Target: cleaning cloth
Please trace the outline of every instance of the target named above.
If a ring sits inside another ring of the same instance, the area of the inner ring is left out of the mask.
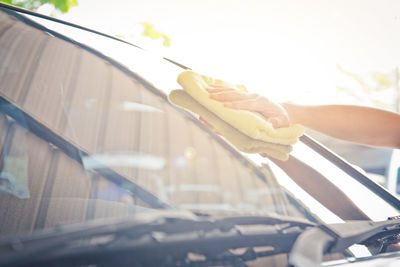
[[[217,132],[225,138],[239,150],[248,153],[265,153],[274,158],[284,161],[288,160],[289,154],[292,150],[292,146],[288,145],[275,144],[254,139],[249,137],[227,123],[201,105],[187,93],[183,90],[175,90],[170,93],[168,97],[171,102],[176,105],[199,115],[211,125],[214,129]]]
[[[276,129],[260,115],[250,111],[226,108],[223,103],[209,98],[209,95],[206,89],[210,84],[225,85],[231,87],[232,85],[224,81],[216,79],[203,75],[197,73],[193,71],[183,71],[178,77],[178,82],[190,96],[196,100],[200,104],[213,113],[218,117],[239,131],[251,138],[271,143],[287,145],[295,144],[300,136],[304,133],[304,127],[298,124],[294,124],[287,127]],[[239,90],[245,90],[245,86],[233,86]]]

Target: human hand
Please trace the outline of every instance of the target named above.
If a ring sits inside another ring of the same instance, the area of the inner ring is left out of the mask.
[[[280,104],[270,101],[265,97],[253,93],[253,94],[242,92],[236,89],[222,86],[214,85],[209,85],[206,89],[211,99],[223,102],[225,107],[242,110],[246,110],[259,113],[264,117],[264,119],[272,124],[274,128],[288,127],[290,125],[288,113],[286,111]]]

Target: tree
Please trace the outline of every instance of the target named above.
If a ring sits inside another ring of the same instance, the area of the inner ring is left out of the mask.
[[[347,77],[356,82],[357,86],[349,87],[337,86],[337,92],[351,97],[361,103],[375,106],[379,108],[383,108],[398,112],[399,112],[400,98],[400,94],[398,86],[399,80],[398,69],[386,73],[376,72],[371,73],[364,77],[358,74],[346,70],[339,65],[336,66],[338,70]]]
[[[154,25],[152,25],[146,22],[143,22],[142,24],[144,28],[142,35],[143,36],[151,38],[152,40],[156,40],[160,38],[163,39],[163,45],[166,47],[170,47],[171,43],[171,41],[169,37],[165,34],[157,31],[157,30],[154,29]]]
[[[33,11],[37,11],[39,7],[44,6],[42,5],[48,4],[52,5],[56,11],[63,13],[67,13],[71,7],[78,5],[78,0],[0,0],[2,2],[19,7],[27,9]],[[153,24],[145,22],[141,23],[143,27],[143,31],[141,35],[146,38],[149,38],[153,40],[162,39],[164,47],[170,47],[171,41],[169,37],[165,34],[156,30]],[[116,36],[123,39],[126,39],[126,33],[124,34],[117,34]],[[55,16],[54,12],[51,16]]]
[[[2,2],[19,7],[27,9],[32,11],[36,11],[39,7],[45,4],[49,4],[54,6],[55,10],[62,12],[60,13],[64,13],[68,12],[71,7],[78,5],[78,1],[76,0],[0,0]]]

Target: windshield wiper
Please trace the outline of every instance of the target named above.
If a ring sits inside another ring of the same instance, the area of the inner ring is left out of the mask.
[[[342,223],[338,224],[322,225],[307,230],[299,236],[294,245],[289,257],[289,265],[297,267],[309,267],[320,266],[324,253],[329,253],[342,252],[347,248],[355,244],[359,244],[367,246],[373,254],[377,254],[385,252],[388,246],[400,242],[400,219],[396,217],[388,220],[379,222],[365,221],[358,221]]]
[[[96,163],[97,168],[91,169],[89,170],[98,174],[113,183],[128,191],[152,208],[163,209],[172,209],[173,207],[159,199],[158,197],[132,181],[101,162],[96,160],[84,150],[73,144],[60,135],[59,135],[18,107],[0,95],[0,113],[4,113],[14,119],[18,125],[26,129],[34,134],[39,138],[53,145],[58,148],[64,153],[79,164],[85,169],[85,165],[81,158],[86,157]]]
[[[14,237],[7,240],[0,241],[0,266],[43,266],[56,264],[56,266],[89,264],[112,265],[136,265],[149,266],[188,265],[227,264],[246,267],[245,261],[281,253],[288,253],[297,237],[307,228],[316,225],[307,221],[290,217],[270,216],[198,217],[192,214],[177,212],[158,211],[138,215],[129,219],[89,223],[72,226],[65,226],[50,232],[38,233],[18,239]],[[259,252],[256,247],[269,247]],[[231,251],[241,248],[241,252]]]

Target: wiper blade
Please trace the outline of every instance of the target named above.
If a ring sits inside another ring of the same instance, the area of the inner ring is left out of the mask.
[[[0,112],[9,116],[17,122],[22,127],[33,133],[38,137],[54,145],[79,164],[85,169],[84,164],[82,160],[82,156],[90,158],[92,157],[87,152],[68,141],[62,136],[54,132],[49,128],[9,101],[0,95]],[[96,162],[99,167],[91,170],[108,180],[132,193],[150,207],[152,208],[165,209],[173,209],[170,205],[162,201],[154,195],[145,189],[117,172],[108,166],[100,162]]]
[[[306,230],[299,236],[294,245],[289,257],[289,262],[291,266],[300,267],[306,266],[307,267],[320,266],[322,259],[324,253],[342,252],[352,245],[359,244],[368,246],[379,247],[377,253],[385,252],[385,250],[388,245],[400,242],[400,218],[380,222],[364,221],[356,221],[337,224],[323,225]]]
[[[228,261],[244,264],[244,261],[251,260],[259,257],[289,252],[295,240],[306,228],[315,226],[315,224],[296,218],[277,216],[241,216],[200,218],[196,216],[170,211],[166,212],[157,212],[125,220],[87,225],[70,227],[66,226],[62,229],[55,232],[16,239],[14,238],[0,242],[0,266],[36,266],[62,263],[66,265],[104,263],[111,260],[110,265],[115,265],[115,260],[128,259],[124,262],[146,265],[169,265],[165,263],[171,260],[175,263],[201,265]],[[230,250],[239,248],[246,248],[246,252],[235,254]],[[266,251],[256,252],[253,247],[271,247]],[[202,256],[194,260],[187,257],[192,253]]]

